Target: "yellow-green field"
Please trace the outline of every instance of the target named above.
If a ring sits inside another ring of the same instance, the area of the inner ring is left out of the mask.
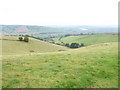
[[[3,36],[2,39],[3,39],[2,42],[2,47],[3,55],[16,55],[25,54],[38,53],[51,52],[55,52],[61,50],[65,51],[65,50],[69,49],[68,48],[61,46],[49,43],[35,39],[31,38],[28,39],[30,39],[28,43],[26,42],[20,41],[19,42],[18,37],[14,36],[10,37],[12,36]]]
[[[85,35],[73,36],[63,37],[59,42],[59,38],[54,38],[54,41],[57,43],[61,44],[61,41],[65,43],[70,43],[68,44],[75,43],[84,43],[86,46],[91,45],[102,43],[113,42],[117,42],[118,40],[118,35],[106,34],[96,34],[92,35]]]
[[[3,64],[3,82],[2,84],[3,88],[117,88],[118,86],[118,42],[113,42],[101,43],[88,46],[77,49],[69,49],[65,47],[55,45],[45,42],[33,39],[31,39],[29,43],[22,42],[18,41],[16,41],[16,37],[9,37],[8,40],[3,40],[3,53],[4,53],[2,62]],[[33,54],[25,54],[30,52],[28,51],[32,49],[34,49],[35,53]],[[66,50],[61,52],[60,53],[59,49]],[[30,49],[24,47],[29,47],[28,46],[32,48]],[[15,47],[15,51],[13,52],[10,50],[14,50]],[[31,45],[33,44],[40,44],[38,45]],[[8,50],[7,52],[7,48],[11,48]],[[16,56],[19,55],[21,56]]]

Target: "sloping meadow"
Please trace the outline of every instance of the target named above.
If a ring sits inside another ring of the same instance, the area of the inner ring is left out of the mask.
[[[61,51],[59,50],[64,51],[68,50],[68,49],[67,47],[63,47],[63,46],[53,44],[43,41],[31,38],[29,38],[29,42],[19,41],[18,36],[3,36],[2,41],[2,54],[5,55],[22,55],[26,54],[39,53],[52,52]]]
[[[118,86],[118,43],[104,43],[102,44],[98,44],[85,47],[68,51],[67,52],[55,53],[51,53],[31,55],[21,56],[9,56],[3,57],[3,88],[117,88]]]

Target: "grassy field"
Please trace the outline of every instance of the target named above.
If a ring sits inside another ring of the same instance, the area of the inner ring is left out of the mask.
[[[113,42],[117,42],[118,40],[118,35],[106,34],[96,34],[94,35],[87,35],[73,36],[63,37],[61,40],[62,42],[67,43],[84,43],[86,46],[100,43]],[[60,43],[59,38],[54,38],[54,41],[57,43],[61,44],[61,41]]]
[[[118,43],[116,42],[112,42],[110,43],[106,43],[93,45],[77,49],[73,49],[68,51],[57,53],[48,53],[32,55],[16,56],[7,56],[3,57],[3,88],[91,88],[89,87],[96,88],[117,88],[118,86]]]
[[[68,48],[61,46],[49,43],[35,39],[31,38],[28,39],[30,39],[28,43],[22,41],[18,41],[18,37],[12,36],[13,37],[9,36],[3,36],[2,39],[3,39],[2,42],[2,49],[3,55],[15,55],[19,54],[17,55],[22,54],[38,53],[53,52],[60,51],[58,50],[63,50],[63,51],[68,49]],[[0,46],[1,48],[1,44]]]

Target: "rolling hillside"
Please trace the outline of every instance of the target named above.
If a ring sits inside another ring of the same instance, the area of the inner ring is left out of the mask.
[[[84,43],[86,46],[100,43],[113,42],[117,42],[118,40],[118,35],[106,34],[95,34],[93,35],[87,35],[73,36],[63,37],[61,40],[62,42],[67,43]],[[57,43],[61,44],[60,40],[58,39],[60,38],[54,38],[54,41]]]
[[[118,86],[118,48],[117,35],[101,35],[101,37],[98,35],[87,36],[83,35],[84,36],[72,36],[64,38],[63,39],[70,42],[77,41],[83,40],[85,44],[87,41],[89,46],[88,46],[76,49],[69,49],[65,47],[57,45],[56,45],[42,41],[36,39],[30,38],[30,42],[26,43],[27,42],[18,41],[18,37],[14,36],[3,36],[2,47],[3,58],[2,63],[2,87],[5,88],[117,88]]]
[[[28,43],[21,41],[18,40],[18,37],[12,36],[3,36],[2,39],[3,39],[2,44],[2,54],[5,55],[12,55],[23,54],[38,53],[51,52],[55,52],[61,50],[63,51],[69,49],[67,48],[62,46],[56,45],[42,41],[36,39],[30,38],[29,37],[30,41]]]
[[[58,53],[48,53],[32,55],[20,56],[7,56],[3,57],[3,88],[91,88],[117,88],[118,86],[118,43],[116,42],[108,43],[98,44],[71,50],[69,51]]]

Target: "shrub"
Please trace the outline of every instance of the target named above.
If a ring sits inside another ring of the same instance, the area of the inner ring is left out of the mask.
[[[26,36],[24,36],[24,41],[27,42],[29,41],[29,38]]]
[[[23,37],[19,37],[19,40],[22,41],[23,39]]]
[[[80,47],[83,47],[84,45],[84,43],[81,43]]]
[[[72,43],[70,46],[70,48],[79,48],[80,45],[77,43]]]
[[[69,47],[69,43],[66,43],[65,46],[68,47]]]

